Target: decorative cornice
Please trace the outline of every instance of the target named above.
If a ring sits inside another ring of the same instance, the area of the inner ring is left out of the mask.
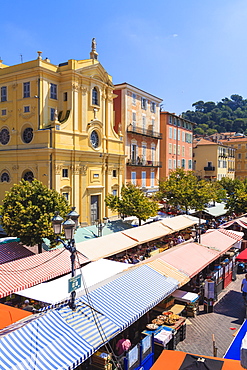
[[[56,164],[55,167],[55,174],[57,175],[61,174],[62,166],[61,164]]]
[[[28,119],[35,115],[36,106],[32,106],[31,108],[31,112],[25,113],[23,112],[21,108],[18,109],[19,113],[19,116],[25,119]]]

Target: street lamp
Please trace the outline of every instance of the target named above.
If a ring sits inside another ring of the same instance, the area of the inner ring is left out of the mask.
[[[53,229],[55,234],[61,234],[62,230],[62,226],[63,227],[65,235],[65,239],[67,240],[67,244],[63,239],[57,238],[57,241],[60,241],[66,249],[70,251],[71,255],[70,257],[71,261],[72,277],[76,276],[75,275],[74,266],[76,250],[74,236],[75,229],[77,228],[79,215],[75,210],[75,207],[72,207],[72,209],[66,217],[67,219],[65,222],[63,219],[59,214],[57,211],[52,219],[52,221]],[[72,290],[71,295],[71,300],[69,305],[72,310],[75,310],[76,306],[75,304],[75,300],[76,292]]]
[[[106,225],[108,221],[108,219],[109,218],[105,217],[103,219],[103,223],[101,219],[100,221],[99,219],[95,221],[95,224],[98,230],[98,237],[102,236],[102,233],[103,229]]]
[[[200,225],[195,225],[195,229],[194,227],[191,231],[191,234],[195,242],[197,242],[201,243],[201,229]]]

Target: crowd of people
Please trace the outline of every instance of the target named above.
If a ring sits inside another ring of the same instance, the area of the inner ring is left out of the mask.
[[[17,308],[22,309],[29,312],[36,313],[44,304],[40,302],[34,301],[35,300],[24,299],[20,296],[16,295],[13,295],[9,297],[6,297],[10,299],[0,299],[0,303],[13,307]]]

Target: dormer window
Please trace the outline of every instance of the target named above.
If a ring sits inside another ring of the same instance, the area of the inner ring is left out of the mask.
[[[95,105],[99,105],[99,101],[98,90],[95,86],[92,91],[92,104]]]

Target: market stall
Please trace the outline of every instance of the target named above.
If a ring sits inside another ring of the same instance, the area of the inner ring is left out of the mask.
[[[10,305],[0,304],[0,329],[2,329],[28,316],[32,315],[32,313],[24,310],[9,306]]]
[[[183,313],[187,316],[195,317],[197,315],[199,307],[199,295],[195,293],[181,290],[176,290],[176,291],[172,293],[172,295],[175,299],[175,304],[185,304],[185,307]],[[173,311],[172,307],[171,310]]]
[[[188,369],[195,370],[193,369],[210,370],[214,370],[218,369],[223,370],[243,370],[242,365],[241,367],[240,361],[219,358],[207,356],[202,356],[194,355],[179,351],[172,351],[168,350],[163,352],[158,359],[154,364],[150,370],[159,370],[163,369],[176,370],[183,370]]]

